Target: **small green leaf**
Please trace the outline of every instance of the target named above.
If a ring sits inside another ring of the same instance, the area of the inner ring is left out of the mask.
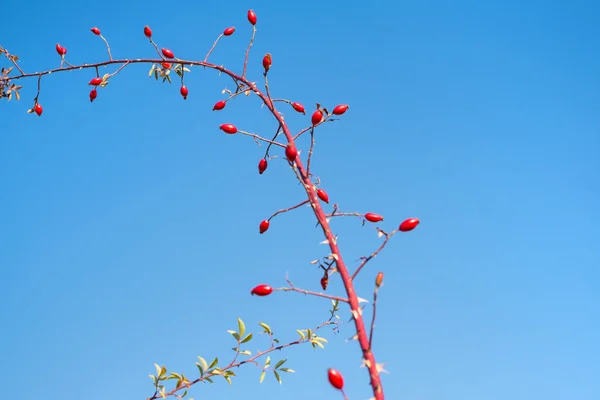
[[[238,353],[241,355],[246,355],[250,356],[251,355],[251,351],[247,350],[245,350]]]
[[[213,383],[214,383],[212,379],[209,377],[204,378],[205,380],[212,384]]]
[[[312,336],[312,331],[311,329],[307,329],[307,335],[310,339]]]
[[[204,370],[200,363],[196,362],[197,367],[198,367],[201,378],[204,374]]]
[[[269,325],[265,324],[267,323],[260,322],[259,325],[263,328],[265,333],[272,334],[272,331]]]
[[[206,361],[203,357],[198,356],[198,358],[201,364],[204,371],[205,371],[209,369],[208,365]]]
[[[264,369],[261,373],[259,383],[262,383],[265,377],[266,372]]]
[[[245,343],[249,342],[252,338],[252,333],[248,334],[241,342],[242,344]]]
[[[266,369],[269,365],[270,367],[270,356],[268,356],[265,362],[265,365],[264,365]]]
[[[152,65],[151,70],[150,68],[149,75],[147,76],[151,77],[155,70],[155,65]]]
[[[280,368],[279,371],[281,371],[291,373],[295,373],[295,370],[288,368],[283,367],[285,368]]]
[[[245,334],[246,328],[244,323],[238,316],[238,330],[240,337],[243,337]]]
[[[238,341],[240,340],[240,333],[239,335],[236,331],[230,330],[226,331],[229,333]]]
[[[216,366],[218,362],[218,358],[216,357],[211,363],[208,368],[209,369],[210,369]]]
[[[282,384],[282,381],[278,372],[274,370],[273,372],[280,385]]]
[[[190,69],[189,69],[186,67],[185,67],[182,69],[186,72],[191,72]]]
[[[154,363],[155,368],[156,370],[157,376],[160,376],[161,374],[162,369],[158,364]]]
[[[306,337],[304,333],[302,332],[304,331],[298,330],[295,331],[300,335],[302,340],[304,340]]]
[[[224,379],[230,384],[232,384],[231,378],[229,376],[225,376],[224,374]]]
[[[284,359],[277,362],[277,363],[274,367],[274,369],[277,369],[284,364],[287,360],[288,359]]]

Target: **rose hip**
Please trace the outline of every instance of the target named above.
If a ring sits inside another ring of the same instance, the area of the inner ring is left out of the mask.
[[[170,49],[162,48],[161,51],[163,55],[167,58],[174,58],[174,54]]]
[[[339,390],[343,389],[344,383],[343,377],[340,373],[340,372],[334,369],[330,368],[329,370],[328,368],[328,379],[331,385],[335,388]]]
[[[318,189],[317,192],[318,197],[323,201],[326,203],[329,203],[329,198],[327,193],[322,189]]]
[[[40,103],[36,103],[33,110],[39,116],[41,116],[43,112],[43,108]]]
[[[180,93],[184,99],[185,100],[186,100],[189,92],[187,87],[184,84],[180,89]]]
[[[263,174],[266,170],[268,166],[268,163],[266,158],[264,158],[260,160],[258,166],[259,174]]]
[[[97,91],[96,89],[92,89],[89,94],[90,102],[92,102],[96,99],[97,95]]]
[[[145,26],[144,29],[144,34],[147,38],[151,39],[152,35],[152,30],[148,27],[150,26]]]
[[[226,105],[226,101],[222,100],[218,102],[213,106],[213,111],[216,110],[222,110]]]
[[[102,82],[103,81],[102,78],[96,77],[97,78],[93,78],[89,83],[89,85],[96,86],[100,85]]]
[[[260,223],[259,227],[259,231],[261,235],[262,234],[266,232],[269,228],[270,224],[269,220],[264,220]]]
[[[313,126],[318,124],[319,123],[323,120],[323,112],[320,110],[316,110],[313,114],[311,118],[311,121]]]
[[[251,294],[253,295],[262,296],[266,296],[272,293],[273,291],[272,287],[266,284],[262,284],[255,287],[251,290]]]
[[[370,212],[365,214],[365,219],[370,222],[379,222],[383,220],[384,218],[380,215],[374,213],[370,213]]]
[[[223,33],[224,36],[228,36],[232,35],[235,31],[235,27],[228,27],[230,28],[226,28]]]
[[[96,27],[92,27],[94,28],[91,28],[91,32],[95,33],[94,34],[99,36],[101,34],[100,30]]]
[[[332,113],[336,115],[341,115],[345,113],[349,108],[349,106],[347,105],[338,105],[333,109]]]
[[[271,65],[272,65],[272,57],[270,53],[267,53],[264,57],[262,63],[265,70],[265,74],[269,70]]]
[[[298,154],[298,152],[295,146],[290,144],[288,144],[285,151],[286,157],[290,162],[294,162]]]
[[[304,114],[306,114],[304,106],[302,104],[295,102],[292,104],[293,109],[298,112]]]
[[[232,124],[222,124],[220,127],[221,130],[228,134],[234,134],[237,132],[237,128]]]
[[[257,22],[257,17],[253,10],[249,10],[247,14],[248,21],[253,25],[255,25]]]
[[[399,227],[399,230],[403,232],[407,232],[413,230],[420,222],[421,221],[417,218],[409,218],[402,222]]]

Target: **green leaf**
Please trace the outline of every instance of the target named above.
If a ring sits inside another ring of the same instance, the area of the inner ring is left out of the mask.
[[[238,328],[239,336],[242,337],[245,335],[246,328],[244,323],[239,317],[237,318],[238,324]]]
[[[242,344],[245,343],[249,342],[252,338],[252,333],[248,334],[241,342]]]
[[[158,80],[159,74],[157,69],[155,69],[154,72],[155,77],[158,82]]]
[[[202,366],[201,367],[200,363],[196,362],[197,367],[198,367],[201,378],[204,374],[204,370]]]
[[[208,368],[209,369],[210,369],[217,365],[218,361],[218,360],[217,356],[211,363]]]
[[[204,371],[205,371],[209,369],[208,365],[206,361],[203,357],[198,356],[198,358],[201,364]]]
[[[266,368],[270,366],[270,356],[268,356],[265,362],[265,363],[264,367]]]
[[[302,340],[304,340],[306,337],[304,333],[302,332],[304,331],[298,330],[295,331],[300,335]]]
[[[259,383],[262,383],[265,377],[266,372],[264,369],[261,373]]]
[[[149,77],[151,77],[155,70],[155,65],[152,65],[152,66],[149,72]]]
[[[230,384],[232,384],[231,378],[228,376],[224,375],[224,379]]]
[[[251,355],[251,351],[247,350],[245,350],[238,353],[241,355],[246,355],[250,356]]]
[[[277,363],[274,367],[274,369],[277,369],[284,364],[287,360],[288,359],[284,359],[277,362]]]
[[[213,383],[214,383],[212,379],[209,377],[204,378],[205,380],[212,384]]]
[[[311,329],[307,329],[307,335],[310,339],[312,336],[312,331]]]
[[[158,364],[154,363],[155,368],[156,370],[157,376],[160,376],[161,374],[162,369]]]
[[[265,333],[272,334],[272,331],[269,325],[265,324],[267,323],[260,322],[259,325],[263,328]]]
[[[236,331],[230,330],[226,331],[229,333],[238,341],[240,340],[240,333],[239,335]]]
[[[281,371],[289,373],[295,373],[295,370],[288,368],[283,367],[285,368],[280,368],[279,371]]]
[[[273,372],[280,385],[282,384],[282,381],[280,376],[278,372],[274,370]]]
[[[186,72],[191,72],[190,69],[189,69],[186,67],[185,67],[182,69]]]

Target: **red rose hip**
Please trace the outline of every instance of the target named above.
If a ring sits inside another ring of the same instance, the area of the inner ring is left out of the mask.
[[[262,234],[266,232],[269,229],[270,223],[268,220],[264,220],[260,223],[259,227],[259,231],[261,235]]]
[[[257,17],[253,10],[249,10],[247,14],[248,21],[253,25],[255,25],[257,22]]]
[[[288,144],[286,147],[285,153],[286,157],[290,162],[294,162],[298,154],[298,152],[295,146],[293,145]]]
[[[237,132],[237,128],[232,124],[222,124],[220,127],[221,130],[228,134],[234,134]]]
[[[268,285],[264,284],[262,284],[255,287],[251,290],[251,294],[254,295],[261,296],[265,296],[270,295],[273,291],[272,287]]]
[[[89,85],[93,86],[97,86],[101,84],[103,80],[101,79],[103,78],[95,77],[97,78],[93,78],[89,83]]]
[[[186,86],[184,84],[180,89],[180,93],[184,99],[185,100],[186,100],[189,92]]]
[[[329,203],[329,198],[327,193],[322,189],[318,189],[317,192],[318,197],[323,201],[326,203]]]
[[[161,51],[163,55],[167,58],[174,58],[174,54],[170,49],[162,48]]]
[[[99,35],[101,34],[100,30],[96,27],[92,27],[94,28],[91,28],[91,33],[92,31],[95,35]]]
[[[349,108],[349,106],[347,105],[339,105],[335,107],[332,112],[335,115],[341,115],[345,113]]]
[[[61,45],[57,43],[55,48],[56,48],[57,53],[62,56],[66,55],[67,51],[67,49],[66,48],[61,46]]]
[[[223,100],[218,102],[213,106],[213,111],[216,110],[222,110],[226,105],[226,101]]]
[[[90,102],[92,102],[96,99],[97,95],[97,91],[96,89],[92,89],[89,94]]]
[[[268,163],[266,158],[264,158],[259,161],[258,168],[259,174],[263,174],[266,170],[268,166]]]
[[[272,57],[269,52],[264,57],[262,62],[265,70],[265,74],[269,70],[271,65],[272,65]]]
[[[311,118],[311,121],[313,126],[318,124],[319,123],[323,120],[323,112],[320,110],[316,110],[313,114]]]
[[[302,104],[295,102],[292,104],[293,109],[298,112],[304,114],[306,114],[304,106]]]
[[[170,69],[171,67],[171,63],[167,62],[162,62],[161,65],[164,69]]]
[[[36,103],[33,110],[39,116],[41,116],[43,112],[43,108],[40,103]]]
[[[235,31],[235,27],[228,27],[230,28],[226,28],[223,33],[224,36],[228,36],[232,35]]]
[[[403,232],[407,232],[413,230],[420,222],[421,221],[417,218],[409,218],[402,222],[399,227],[399,230]]]
[[[152,36],[152,31],[149,26],[145,26],[144,29],[144,35],[148,38],[150,39]]]
[[[378,222],[383,221],[384,218],[380,215],[373,213],[366,213],[365,215],[365,219],[370,222]]]
[[[340,373],[340,372],[332,368],[328,369],[328,379],[331,385],[335,388],[339,390],[343,389],[344,383],[343,377]]]

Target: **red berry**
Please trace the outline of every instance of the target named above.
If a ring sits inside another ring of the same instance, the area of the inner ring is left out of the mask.
[[[224,100],[217,102],[213,107],[213,111],[216,110],[222,110],[226,105],[226,101],[222,101]]]
[[[366,213],[365,215],[365,219],[370,222],[379,222],[383,220],[384,218],[381,216],[377,214],[373,213]]]
[[[319,123],[323,120],[323,112],[320,110],[316,110],[313,114],[311,118],[311,121],[313,126],[318,124]]]
[[[264,158],[260,160],[258,166],[259,174],[263,174],[267,168],[268,164],[267,160],[268,159]]]
[[[164,48],[162,48],[161,51],[163,55],[167,58],[174,58],[174,54],[171,50]]]
[[[347,105],[338,105],[333,109],[332,113],[336,115],[341,115],[345,113],[348,109],[350,107]]]
[[[327,276],[323,276],[320,281],[321,286],[323,290],[326,290],[327,288],[328,282],[328,278]]]
[[[185,100],[186,100],[189,92],[186,86],[184,84],[180,89],[180,93],[184,99]]]
[[[224,36],[228,36],[232,35],[235,31],[235,27],[230,27],[226,29],[225,29],[223,33]]]
[[[304,106],[302,104],[295,102],[291,104],[293,105],[291,106],[295,109],[294,110],[300,113],[306,114]]]
[[[335,388],[339,390],[343,389],[344,383],[343,377],[340,373],[340,372],[334,369],[330,368],[329,370],[328,368],[328,378],[331,385]]]
[[[326,203],[329,203],[329,198],[327,193],[322,189],[318,189],[317,192],[318,197],[323,201]]]
[[[399,229],[399,230],[403,232],[407,232],[413,230],[420,222],[421,221],[417,218],[409,218],[411,219],[407,219],[400,224]]]
[[[39,116],[41,116],[43,112],[43,108],[40,103],[36,103],[34,107],[34,112]]]
[[[264,57],[262,63],[265,70],[265,74],[269,70],[272,63],[272,58],[269,52]]]
[[[290,162],[294,162],[298,154],[298,152],[295,146],[293,145],[288,144],[286,147],[285,153],[286,157]]]
[[[232,124],[222,124],[221,126],[220,124],[220,129],[224,131],[225,133],[230,134],[234,134],[237,132],[237,128]]]
[[[270,223],[268,220],[264,220],[260,223],[259,227],[259,231],[261,235],[262,234],[268,230],[270,225]]]
[[[95,35],[99,35],[101,34],[100,30],[96,27],[92,27],[94,28],[91,28],[91,33],[92,31]]]
[[[90,100],[90,102],[92,102],[96,99],[97,95],[97,91],[96,89],[92,89],[90,92],[89,96]]]
[[[56,50],[58,54],[62,56],[66,55],[67,51],[67,49],[66,48],[61,46],[61,45],[57,43],[56,46]]]
[[[164,69],[170,69],[171,67],[171,63],[166,62],[162,62],[161,65]]]
[[[249,10],[247,16],[249,22],[253,25],[255,25],[257,22],[257,17],[253,10]]]
[[[148,38],[150,39],[152,36],[152,30],[147,26],[145,26],[144,29],[144,35]]]
[[[102,82],[103,81],[102,78],[96,77],[97,78],[93,78],[89,83],[89,85],[96,86],[100,85]]]
[[[266,284],[262,284],[255,287],[251,290],[251,294],[253,295],[264,296],[270,295],[273,291],[272,287]]]

